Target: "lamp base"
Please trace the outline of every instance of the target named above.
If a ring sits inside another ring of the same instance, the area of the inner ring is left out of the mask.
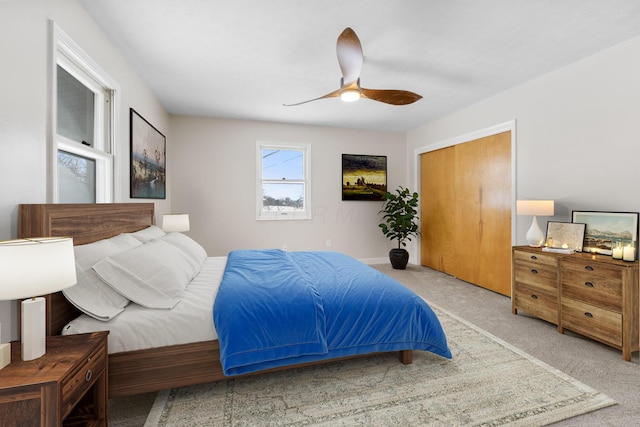
[[[45,311],[46,307],[45,298],[40,297],[23,300],[21,304],[21,356],[23,361],[27,361],[36,359],[44,355],[46,351]]]
[[[10,343],[6,343],[4,344],[0,344],[0,370],[11,363],[11,345]]]
[[[0,323],[0,370],[11,363],[11,344],[9,343],[2,344],[1,342],[2,340],[1,335],[2,329]]]
[[[537,221],[536,216],[533,216],[532,224],[528,231],[526,235],[526,239],[530,247],[540,247],[544,241],[544,235],[538,225]]]

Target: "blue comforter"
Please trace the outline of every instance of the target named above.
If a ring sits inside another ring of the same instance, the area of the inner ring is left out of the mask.
[[[214,320],[219,339],[221,362],[225,375],[237,375],[287,365],[360,354],[406,350],[425,350],[447,358],[451,358],[445,335],[438,319],[425,301],[396,281],[350,257],[336,252],[287,252],[279,250],[242,250],[230,252],[222,280],[214,304]]]

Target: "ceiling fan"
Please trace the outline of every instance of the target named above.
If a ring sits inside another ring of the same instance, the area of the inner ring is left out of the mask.
[[[360,83],[360,74],[363,63],[363,55],[361,43],[355,32],[350,28],[346,28],[340,35],[337,40],[337,55],[342,74],[340,88],[323,96],[313,99],[293,104],[282,104],[286,106],[295,106],[322,99],[329,98],[339,97],[346,102],[352,102],[364,98],[389,104],[396,105],[407,105],[419,100],[423,96],[404,90],[374,89],[361,88]]]

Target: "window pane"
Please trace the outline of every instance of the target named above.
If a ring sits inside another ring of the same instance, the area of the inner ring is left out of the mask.
[[[293,212],[304,210],[304,184],[300,183],[263,183],[262,189],[263,191],[263,211],[280,211],[278,212],[289,211]]]
[[[95,95],[92,91],[61,67],[57,65],[57,133],[68,138],[92,147],[94,146],[94,101]]]
[[[303,180],[303,151],[295,150],[267,149],[262,149],[262,179],[295,180]]]
[[[96,161],[92,159],[87,158],[59,150],[58,153],[58,203],[96,203],[96,195],[95,191],[96,185]]]

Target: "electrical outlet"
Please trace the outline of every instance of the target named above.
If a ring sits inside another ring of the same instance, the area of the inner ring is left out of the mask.
[[[326,246],[327,248],[331,248],[332,247],[332,243],[331,239],[327,239],[326,242]]]

